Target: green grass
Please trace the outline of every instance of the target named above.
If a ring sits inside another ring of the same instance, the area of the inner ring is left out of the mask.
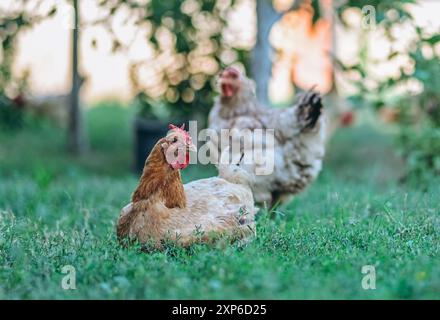
[[[247,246],[211,247],[198,245],[185,250],[169,246],[165,252],[140,253],[138,248],[123,249],[117,243],[114,230],[120,208],[128,202],[138,177],[130,173],[131,161],[131,111],[113,106],[101,106],[87,112],[92,151],[79,159],[65,154],[63,130],[46,123],[31,123],[21,132],[0,132],[0,298],[12,299],[145,298],[230,298],[305,299],[316,298],[353,299],[440,298],[439,222],[440,204],[440,191],[436,180],[422,187],[402,185],[397,182],[402,172],[402,164],[392,151],[391,137],[367,127],[361,127],[341,130],[330,143],[324,169],[318,181],[298,197],[274,221],[262,212],[258,220],[258,237]],[[76,267],[77,289],[68,291],[61,288],[62,268],[65,264]],[[362,265],[375,265],[377,275],[376,290],[362,290]],[[213,169],[190,166],[184,173],[185,181],[212,175]]]

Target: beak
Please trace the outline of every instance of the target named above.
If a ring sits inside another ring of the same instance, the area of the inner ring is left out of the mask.
[[[197,148],[196,147],[193,143],[189,143],[187,146],[188,150],[191,151],[197,152]]]

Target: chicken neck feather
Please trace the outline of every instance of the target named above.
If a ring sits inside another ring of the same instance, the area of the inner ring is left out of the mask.
[[[170,166],[167,162],[161,146],[163,139],[161,139],[155,146],[146,160],[142,175],[138,185],[132,196],[132,201],[133,203],[145,200],[156,199],[163,202],[167,208],[184,208],[186,205],[186,198],[179,170],[173,169]]]
[[[255,94],[255,90],[252,82],[248,79],[244,79],[241,86],[236,95],[230,97],[220,96],[220,103],[222,107],[220,110],[220,116],[225,119],[230,119],[238,116],[245,115],[259,111],[260,107]]]

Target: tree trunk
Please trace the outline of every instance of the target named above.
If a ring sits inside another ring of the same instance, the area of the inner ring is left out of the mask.
[[[79,7],[79,0],[73,0],[74,16],[74,24],[72,34],[72,85],[70,97],[69,123],[68,142],[68,146],[70,151],[75,154],[81,154],[86,148],[85,137],[83,129],[83,125],[80,102],[80,90],[82,81],[78,71],[79,63],[79,32],[80,34],[79,25],[80,16]]]
[[[251,70],[252,76],[256,82],[257,97],[261,104],[266,106],[271,105],[268,96],[268,86],[271,75],[272,65],[272,61],[271,57],[272,49],[269,42],[269,34],[274,23],[280,19],[282,14],[276,11],[273,7],[271,0],[257,0],[257,41],[253,50]]]

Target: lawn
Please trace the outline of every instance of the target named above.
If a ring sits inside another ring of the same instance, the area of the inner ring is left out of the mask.
[[[115,239],[115,222],[121,209],[128,201],[139,177],[131,173],[131,129],[132,111],[113,105],[107,105],[88,110],[87,116],[91,147],[89,154],[76,159],[64,152],[64,131],[51,124],[29,120],[25,130],[0,132],[0,298],[5,299],[123,299],[188,299],[193,298],[312,299],[396,299],[440,298],[440,261],[439,257],[440,205],[440,189],[437,179],[423,185],[398,183],[402,172],[402,163],[393,151],[392,136],[380,128],[364,125],[338,131],[329,144],[323,172],[315,183],[272,219],[268,219],[268,212],[261,212],[258,218],[258,237],[246,246],[212,247],[197,245],[187,250],[171,247],[164,252],[140,253],[138,248],[122,249]],[[364,290],[361,285],[363,275],[360,269],[365,265],[376,266],[376,290]],[[71,264],[76,270],[76,290],[62,290],[62,267]],[[185,181],[215,174],[214,169],[190,166],[183,174]]]

